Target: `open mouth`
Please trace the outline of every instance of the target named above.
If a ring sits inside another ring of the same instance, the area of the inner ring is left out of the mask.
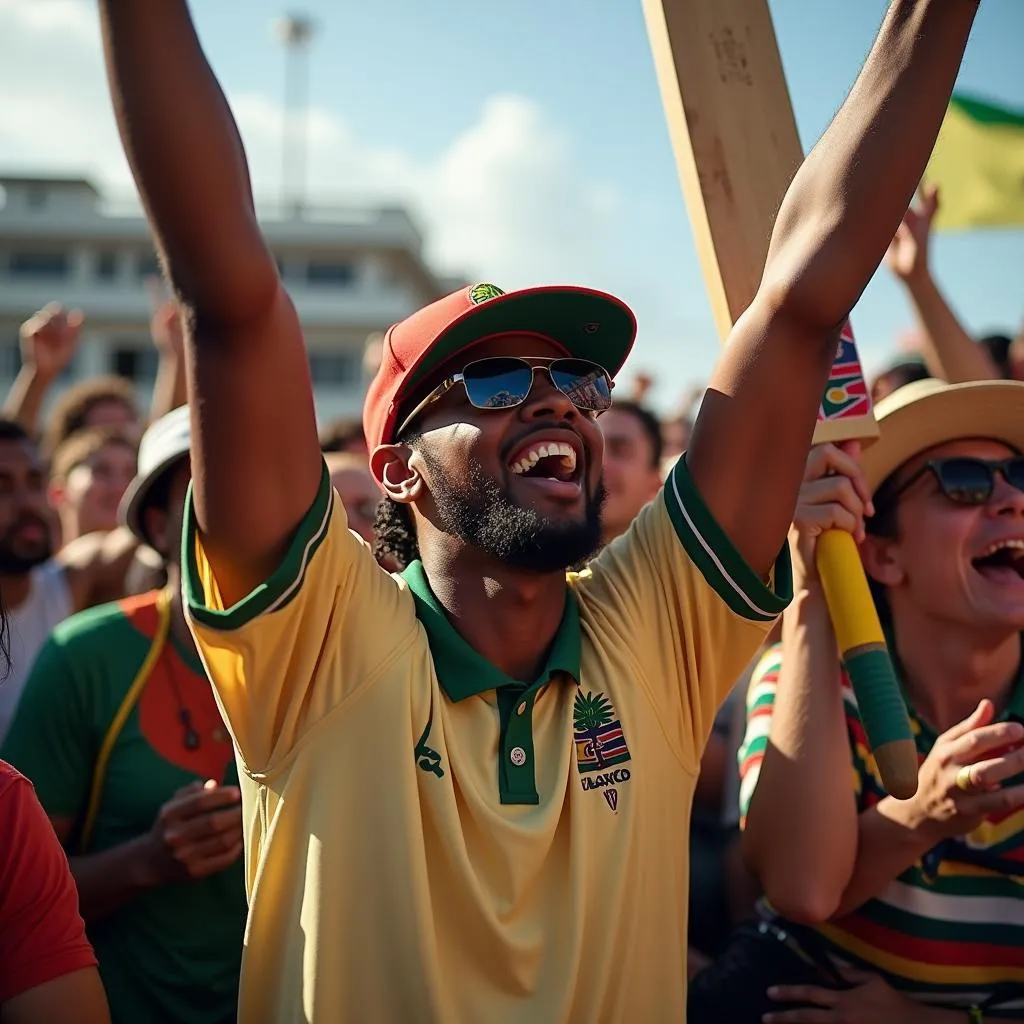
[[[994,582],[1014,582],[1024,578],[1024,539],[1010,539],[995,542],[987,547],[981,554],[972,560],[973,567],[982,575]]]
[[[575,446],[565,441],[554,439],[536,439],[521,446],[509,461],[508,467],[513,474],[522,480],[542,487],[552,496],[569,498],[578,496],[582,489],[583,461],[580,453]]]

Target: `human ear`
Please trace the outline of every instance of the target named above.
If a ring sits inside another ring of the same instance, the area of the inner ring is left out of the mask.
[[[890,588],[898,585],[903,581],[905,574],[899,556],[899,543],[893,539],[874,536],[869,534],[860,545],[860,553],[865,572],[878,583]]]
[[[422,491],[423,480],[416,468],[411,463],[411,450],[405,445],[386,445],[376,448],[370,458],[370,467],[375,480],[389,498],[400,504],[412,504]]]

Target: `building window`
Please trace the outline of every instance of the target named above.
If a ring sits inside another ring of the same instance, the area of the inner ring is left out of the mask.
[[[17,331],[13,331],[13,338],[5,338],[0,341],[0,379],[12,379],[17,376],[22,364],[20,346]]]
[[[95,275],[98,280],[105,281],[114,281],[117,275],[117,253],[110,251],[103,251],[97,254],[95,265]]]
[[[157,277],[161,276],[161,271],[159,263],[155,254],[144,254],[139,256],[137,264],[137,274],[139,279],[143,280],[150,277]]]
[[[314,385],[345,386],[357,384],[361,381],[361,360],[358,356],[347,353],[314,353],[309,356],[310,373]]]
[[[354,264],[345,262],[310,261],[307,267],[306,280],[309,285],[320,286],[347,287],[354,282],[356,275]]]
[[[113,373],[126,378],[134,382],[149,382],[155,380],[157,368],[158,355],[152,347],[133,346],[122,344],[113,348],[111,355],[111,369]]]
[[[63,280],[68,276],[70,262],[67,252],[43,251],[14,251],[9,254],[8,267],[9,276],[13,278],[30,279]]]

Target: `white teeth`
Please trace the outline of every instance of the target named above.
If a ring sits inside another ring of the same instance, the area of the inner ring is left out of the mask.
[[[977,557],[982,558],[986,558],[991,556],[1001,550],[1010,549],[1024,551],[1024,539],[1015,539],[1017,538],[998,541],[991,544]]]
[[[522,455],[519,461],[511,465],[512,471],[518,475],[527,472],[542,458],[558,456],[562,456],[564,467],[568,473],[574,472],[577,464],[576,453],[572,446],[566,443],[553,443],[547,444],[540,444],[530,449]]]

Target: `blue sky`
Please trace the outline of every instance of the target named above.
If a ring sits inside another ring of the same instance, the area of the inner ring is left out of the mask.
[[[364,4],[306,0],[301,8],[320,24],[311,55],[311,102],[315,112],[310,170],[313,194],[322,199],[395,198],[410,202],[427,233],[428,251],[440,267],[511,287],[556,280],[575,281],[618,292],[635,307],[641,336],[631,367],[654,370],[661,382],[654,398],[664,407],[689,383],[706,377],[717,353],[717,341],[696,259],[657,91],[639,0],[529,0],[483,5],[463,1],[379,0]],[[804,146],[816,140],[853,81],[884,13],[885,0],[770,0]],[[238,112],[260,187],[275,188],[279,162],[274,134],[283,88],[283,58],[269,26],[284,8],[273,0],[198,0],[192,5],[206,49]],[[1015,327],[1024,317],[1024,231],[989,231],[937,238],[933,267],[968,325],[976,331]],[[1024,109],[1020,48],[1024,33],[1024,1],[983,0],[958,87]],[[0,144],[13,164],[75,166],[121,188],[126,180],[108,126],[100,125],[74,156],[11,122],[10,106],[0,101]],[[882,269],[855,314],[855,325],[867,365],[878,365],[912,321],[901,292]],[[1,50],[12,78],[33,47],[14,32],[39,29],[41,8],[63,9],[81,29],[81,0],[44,0],[30,17],[16,0],[0,0]],[[102,87],[99,57],[90,43],[61,57],[54,76],[81,76],[80,97]],[[59,49],[53,25],[36,61]],[[70,123],[84,115],[64,105]],[[58,120],[56,98],[48,117]]]

